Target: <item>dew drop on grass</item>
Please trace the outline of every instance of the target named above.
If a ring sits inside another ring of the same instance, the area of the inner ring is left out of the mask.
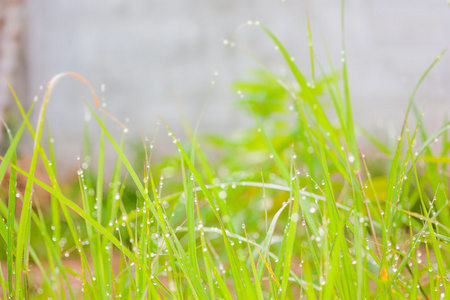
[[[313,207],[309,209],[310,214],[311,213],[315,213],[315,211],[316,211],[314,207]]]
[[[273,154],[270,154],[269,157],[271,159],[273,159]]]
[[[348,161],[351,163],[353,163],[355,161],[355,157],[353,155],[349,155],[348,157]]]

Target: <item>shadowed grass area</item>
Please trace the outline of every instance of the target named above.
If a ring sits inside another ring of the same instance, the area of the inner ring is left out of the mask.
[[[214,299],[387,299],[444,299],[449,287],[448,262],[450,224],[448,199],[449,175],[447,168],[450,145],[447,132],[450,123],[445,123],[438,132],[429,135],[424,129],[413,100],[416,91],[443,53],[436,58],[420,79],[412,94],[395,147],[384,144],[353,122],[345,50],[343,46],[341,73],[337,73],[328,56],[329,75],[315,55],[308,21],[311,79],[292,59],[287,50],[270,30],[258,24],[276,46],[291,72],[291,78],[280,77],[266,69],[257,73],[255,81],[240,81],[235,85],[244,108],[254,117],[255,127],[242,132],[235,138],[201,137],[187,127],[188,140],[182,141],[164,124],[179,153],[162,163],[152,162],[154,141],[143,139],[140,159],[135,163],[125,154],[126,138],[116,141],[104,122],[110,118],[122,125],[102,109],[93,90],[85,79],[75,73],[64,73],[53,78],[47,86],[36,127],[28,121],[36,102],[26,112],[10,86],[23,120],[15,133],[9,132],[10,146],[1,158],[0,179],[10,180],[0,203],[0,233],[5,244],[7,272],[0,277],[3,295],[20,299],[31,297],[105,299],[115,298]],[[59,79],[70,76],[82,81],[92,92],[95,109],[86,104],[101,131],[96,163],[90,161],[93,156],[88,123],[84,132],[84,154],[78,172],[79,193],[75,197],[62,189],[56,171],[55,155],[50,132],[47,142],[42,140],[46,109],[52,90]],[[29,170],[23,170],[17,163],[16,149],[26,129],[34,139],[34,147]],[[383,159],[362,154],[355,131],[359,130],[362,138],[372,143]],[[50,212],[43,212],[33,192],[38,186],[50,195]],[[211,161],[203,143],[223,151],[220,160]],[[41,160],[51,184],[45,183],[36,176],[37,162]],[[115,162],[105,162],[105,148],[112,146],[118,156]],[[18,175],[28,178],[23,194],[15,190]],[[105,163],[114,164],[113,173],[105,174]],[[16,207],[20,207],[20,215],[15,215]]]

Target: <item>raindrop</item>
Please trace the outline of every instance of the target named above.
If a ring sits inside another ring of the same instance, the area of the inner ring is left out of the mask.
[[[348,157],[348,161],[351,163],[353,163],[355,161],[355,157],[353,155],[349,155]]]

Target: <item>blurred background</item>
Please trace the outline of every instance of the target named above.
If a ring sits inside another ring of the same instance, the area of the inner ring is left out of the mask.
[[[108,112],[127,124],[130,138],[154,137],[158,118],[162,117],[178,135],[182,132],[184,119],[194,127],[207,101],[199,131],[227,134],[253,124],[251,118],[235,106],[239,98],[231,87],[234,81],[247,77],[249,69],[258,67],[255,58],[278,74],[289,74],[285,64],[267,35],[258,27],[244,24],[259,22],[273,31],[286,46],[299,65],[308,74],[310,69],[308,44],[306,33],[308,15],[311,22],[314,45],[319,60],[328,67],[324,42],[338,70],[341,53],[341,2],[334,0],[311,1],[249,0],[173,0],[169,1],[137,0],[58,1],[44,0],[0,0],[0,71],[9,78],[23,104],[28,107],[37,94],[41,102],[46,83],[56,74],[67,71],[78,73],[86,78],[104,101]],[[399,133],[409,97],[420,77],[440,52],[450,45],[450,8],[445,0],[377,0],[348,0],[345,5],[345,34],[351,92],[356,123],[380,136]],[[82,151],[82,132],[86,108],[84,100],[93,105],[88,88],[74,79],[64,78],[57,86],[50,102],[47,117],[54,137],[58,163],[68,170],[73,170]],[[418,107],[425,112],[424,119],[430,130],[437,129],[450,109],[450,54],[446,54],[432,71],[417,94]],[[20,120],[5,80],[0,78],[0,110],[3,120]],[[164,128],[160,128],[160,137],[157,141],[157,151],[164,153],[171,142]],[[123,130],[112,122],[110,129],[118,134]],[[22,153],[32,152],[30,144],[22,146]],[[99,132],[93,123],[92,130]]]

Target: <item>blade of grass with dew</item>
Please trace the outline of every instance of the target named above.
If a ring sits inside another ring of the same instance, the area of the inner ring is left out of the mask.
[[[295,238],[296,238],[297,224],[300,218],[299,215],[299,200],[300,196],[298,192],[299,188],[297,184],[297,177],[293,177],[293,172],[291,169],[290,183],[293,194],[289,195],[294,197],[294,200],[292,204],[292,210],[290,214],[288,224],[288,228],[286,232],[286,251],[284,254],[283,275],[281,283],[281,299],[285,299],[286,297],[290,271],[291,271],[292,258]]]
[[[16,191],[17,173],[15,169],[11,168],[10,170],[9,187],[8,201],[7,226],[8,230],[6,242],[7,242],[7,251],[8,287],[9,295],[13,295],[13,271],[14,263],[13,265],[14,257],[14,252],[15,222],[15,215]],[[5,123],[5,127],[7,131],[10,141],[14,140],[13,139],[9,128]],[[15,152],[14,153],[11,161],[13,164],[17,164],[17,156]],[[4,293],[4,297],[8,294]]]
[[[360,169],[360,163],[359,156],[355,134],[353,116],[351,106],[350,92],[347,67],[347,62],[345,48],[345,41],[344,28],[345,20],[344,16],[345,6],[344,4],[345,0],[342,0],[341,5],[341,21],[342,53],[342,65],[343,79],[345,100],[346,120],[346,128],[345,126],[346,133],[346,137],[351,154],[354,158],[354,162],[353,167],[354,172],[359,173]]]
[[[324,76],[328,91],[333,103],[335,111],[337,115],[342,129],[346,132],[345,129],[346,125],[344,111],[344,104],[342,98],[341,92],[339,87],[338,80],[329,81],[327,76],[323,67],[319,61],[319,66],[323,75]],[[328,64],[331,70],[331,74],[336,77],[338,77],[337,73],[334,67],[327,45],[324,40],[323,45],[324,43],[325,50],[327,57]],[[334,91],[333,89],[334,86]]]
[[[185,123],[184,127],[186,130],[187,135],[192,145],[192,150],[190,151],[195,151],[196,158],[205,174],[207,180],[209,184],[213,184],[216,177],[214,172],[205,154],[200,146],[197,139],[188,124],[189,123]],[[223,216],[230,216],[230,213],[228,207],[223,199],[221,199],[216,191],[212,191],[212,194],[217,203],[219,209],[222,213]],[[227,228],[230,232],[235,233],[234,227],[230,217],[223,219],[223,221]]]
[[[142,221],[141,226],[137,226],[138,222],[138,219],[136,219],[136,236],[135,238],[137,243],[138,228],[141,227],[140,238],[139,243],[141,244],[136,246],[137,250],[139,246],[140,252],[141,262],[142,266],[148,266],[149,262],[149,255],[148,253],[150,249],[148,245],[148,241],[150,240],[150,215],[146,213],[142,215]],[[150,162],[151,156],[148,152],[146,143],[144,138],[143,142],[145,157],[144,176],[143,181],[145,190],[148,191],[149,189],[149,182]],[[149,276],[148,271],[146,267],[138,269],[142,272],[137,273],[138,277],[137,279],[139,290],[144,290],[147,284],[150,286],[149,292],[151,295],[153,286],[150,282],[148,283],[145,281]],[[147,209],[144,203],[143,210]],[[137,202],[136,206],[140,205]],[[129,220],[127,215],[127,220]],[[136,209],[139,210],[139,208]]]
[[[23,131],[32,112],[35,104],[35,102],[33,102],[29,110],[26,115],[13,139],[10,144],[7,151],[4,156],[0,165],[0,182],[2,181],[7,170],[9,162],[10,163],[12,159],[12,158],[15,154],[16,149],[19,142],[21,138]]]
[[[52,221],[51,223],[54,239],[55,237],[55,248],[59,257],[61,257],[61,247],[57,247],[61,241],[61,221],[59,201],[54,197],[50,195],[51,217]],[[48,137],[47,141],[49,154],[49,160],[50,158],[49,164],[51,165],[53,173],[56,178],[56,162],[54,148],[54,140],[51,133],[49,126],[48,129]],[[62,276],[59,276],[60,282],[64,279],[65,274],[61,273]],[[64,293],[63,285],[61,283],[61,289],[60,293],[63,295]],[[72,294],[71,287],[68,288]]]
[[[200,187],[208,202],[212,209],[212,211],[218,221],[223,234],[223,238],[231,269],[231,271],[236,291],[238,298],[243,299],[245,298],[245,290],[241,281],[241,276],[246,273],[248,277],[248,270],[245,268],[242,269],[242,274],[238,271],[241,269],[240,265],[239,260],[231,246],[230,242],[225,231],[224,225],[217,211],[211,194],[207,188],[200,175],[190,160],[189,157],[181,146],[179,142],[175,137],[170,129],[166,123],[166,126],[174,139],[178,148],[182,154],[184,158],[186,163],[190,169],[197,183]]]
[[[38,228],[42,235],[44,239],[44,244],[48,253],[49,260],[55,261],[58,267],[58,271],[59,271],[62,278],[65,282],[71,298],[75,299],[72,287],[69,281],[60,257],[59,245],[57,245],[52,241],[53,239],[47,231],[45,227],[45,222],[44,217],[40,208],[38,208],[38,213],[32,212],[32,218],[34,223]],[[63,297],[65,292],[61,283],[61,289],[59,297]],[[59,277],[55,273],[56,268],[53,267],[51,272],[55,274],[52,275],[55,279]]]
[[[61,226],[60,228],[61,220],[60,215],[59,204],[57,200],[53,197],[52,196],[50,200],[51,202],[51,213],[53,234],[58,242],[61,238]],[[54,148],[53,143],[53,139],[50,130],[49,126],[48,129],[48,138],[47,142],[49,151],[49,156],[50,162],[53,172],[56,178],[56,164]],[[60,255],[60,253],[58,247],[56,247],[56,248]]]
[[[155,205],[158,215],[161,220],[165,220],[166,215],[163,210],[163,208],[161,204],[160,199],[161,194],[158,194],[151,171],[152,170],[148,169],[151,186],[151,190],[152,190],[156,205]],[[163,237],[166,245],[169,245],[169,238],[170,238],[169,234],[164,232],[171,231],[172,235],[176,240],[176,235],[172,231],[169,223],[167,221],[167,225],[164,225],[163,230]],[[170,247],[166,247],[168,254],[169,261],[171,265],[172,271],[172,277],[176,270],[176,266],[173,251]],[[181,293],[179,285],[175,285],[178,298],[181,297],[180,293]],[[169,281],[169,285],[174,283],[170,280],[170,276],[168,274]],[[180,247],[178,252],[182,252],[184,255],[184,250],[180,249]],[[193,270],[189,270],[199,278],[198,274],[195,274]],[[162,186],[160,185],[159,189],[159,193],[161,192]],[[195,292],[193,290],[194,294],[195,296]],[[192,266],[188,266],[188,268],[190,267]]]
[[[426,171],[425,177],[429,179],[427,181],[431,186],[431,190],[436,190],[438,186],[442,185],[440,178],[439,179],[438,166],[435,164],[428,164]],[[412,108],[414,114],[419,121],[418,122],[419,126],[419,130],[422,141],[427,141],[428,139],[426,131],[423,122],[420,122],[421,117],[416,104],[413,102]],[[440,199],[444,198],[443,196],[443,190],[439,190],[440,194],[435,196],[437,200],[435,204],[438,210],[439,209],[446,206],[446,202]],[[441,213],[440,220],[450,227],[450,214],[448,210],[446,210]],[[424,151],[428,157],[433,157],[433,154],[430,145],[427,145],[424,149]],[[442,182],[447,182],[447,180],[443,179]]]
[[[123,247],[114,235],[112,235],[109,231],[99,224],[89,215],[76,204],[57,190],[46,184],[38,179],[34,177],[30,177],[28,173],[15,165],[11,165],[11,167],[16,169],[20,173],[32,181],[40,187],[56,197],[63,203],[70,208],[84,219],[86,220],[95,228],[108,239],[131,260],[138,264],[139,262],[134,255],[127,248]],[[3,159],[1,156],[0,158],[2,161]]]
[[[121,166],[122,166],[120,158],[117,158],[114,167],[110,184],[107,196],[107,200],[104,213],[105,217],[105,223],[109,228],[111,233],[115,232],[114,231],[114,218],[117,213],[118,204],[117,206],[116,204],[120,199],[126,184],[126,179],[125,179],[121,189],[120,181],[121,171]],[[116,285],[113,281],[112,273],[111,271],[113,267],[112,254],[112,243],[107,239],[103,239],[101,248],[104,253],[106,258],[104,261],[105,266],[104,268],[106,273],[108,277],[107,281],[109,282],[110,286],[109,290],[112,295],[113,289]],[[123,136],[119,148],[123,148],[124,139]],[[144,263],[143,266],[147,266],[147,263]],[[152,289],[153,287],[152,283],[151,285]],[[122,290],[119,287],[118,290]]]
[[[418,89],[431,70],[436,64],[445,52],[447,50],[443,50],[437,57],[427,69],[424,73],[420,78],[413,91],[408,104],[404,119],[404,124],[402,130],[393,161],[389,178],[388,194],[386,199],[389,201],[393,200],[392,195],[393,197],[393,188],[395,184],[396,170],[396,166],[398,166],[399,154],[400,156],[401,141],[408,116],[414,101],[415,95]],[[387,205],[385,212],[386,215],[385,220],[390,220],[391,218],[390,209],[390,205]],[[386,246],[387,238],[385,233],[383,231],[383,245]],[[382,265],[380,270],[384,270],[385,266],[383,262],[385,261],[385,255],[383,255],[382,261]],[[381,279],[382,272],[380,272],[379,279]],[[420,149],[425,151],[425,148]],[[376,291],[379,291],[378,287]]]
[[[96,200],[98,196],[96,194],[94,181],[95,181],[93,172],[90,170],[91,156],[89,129],[88,123],[89,117],[88,113],[85,112],[83,131],[83,155],[81,164],[77,170],[79,190],[81,198],[82,206],[86,213],[95,217],[95,213],[99,213],[95,209],[97,206]],[[102,255],[101,254],[102,249],[99,245],[99,236],[94,231],[92,226],[87,222],[85,222],[91,256],[92,266],[94,270],[93,275],[89,269],[88,273],[90,274],[90,281],[92,286],[99,286],[90,288],[89,292],[96,296],[95,297],[103,298],[106,294],[103,271],[99,266]],[[86,267],[90,268],[91,266]]]
[[[87,213],[90,214],[96,213],[97,222],[101,225],[103,224],[102,220],[103,204],[103,182],[104,178],[103,174],[104,168],[104,136],[103,131],[100,134],[99,146],[97,162],[97,168],[95,189],[92,182],[84,182],[80,188],[81,194],[84,195],[85,200],[85,204],[88,210]],[[106,277],[109,272],[105,269],[103,255],[105,255],[104,249],[101,245],[101,238],[97,235],[94,236],[90,223],[86,223],[86,228],[88,229],[89,243],[91,250],[91,254],[96,277],[95,284],[98,288],[94,290],[100,292],[100,298],[105,299],[110,292],[106,290],[107,286],[108,279]],[[85,164],[88,164],[90,160],[90,139],[87,131],[84,136],[85,158]],[[94,211],[90,213],[91,207],[90,209],[91,204],[89,203],[92,198],[89,194],[88,190],[95,190],[95,200]],[[104,122],[104,114],[102,114],[102,122]],[[84,181],[83,174],[81,176]]]
[[[5,218],[1,218],[0,219],[0,233],[6,244],[7,242],[7,237],[9,228],[11,224],[6,225],[5,221],[3,220],[7,219],[8,212],[8,208],[6,206],[3,202],[4,201],[0,201],[0,212]],[[33,247],[30,247],[30,254],[33,260],[38,267],[41,272],[41,275],[43,279],[43,284],[45,284],[49,287],[51,286],[50,281],[44,268],[41,262],[39,257],[34,250]],[[12,227],[15,233],[17,232],[18,227],[18,223],[17,223],[14,218],[12,225]],[[55,298],[56,296],[53,290],[52,289],[52,293]],[[11,293],[10,296],[12,297]]]
[[[210,291],[210,299],[215,299],[215,293],[213,281],[212,276],[214,273],[212,260],[208,251],[206,240],[204,234],[203,226],[199,227],[200,238],[200,242],[202,249],[202,256],[203,256],[205,272]],[[197,213],[197,217],[199,221],[203,225],[199,206],[198,201],[196,203]],[[232,299],[231,295],[225,294],[227,297],[227,299]],[[189,243],[191,243],[191,237],[189,237]],[[192,200],[192,205],[194,208],[194,203]],[[188,224],[188,233],[190,228]],[[220,280],[221,278],[219,275],[218,277]],[[226,288],[225,291],[229,291]],[[194,195],[191,196],[194,197]],[[199,270],[196,271],[199,272]]]
[[[446,267],[443,261],[441,250],[436,239],[435,233],[431,222],[427,220],[427,224],[430,235],[432,241],[432,245],[437,262],[439,271],[441,276],[445,276],[446,272]],[[414,160],[414,156],[412,150],[412,144],[409,135],[408,130],[407,132],[409,153],[412,167],[415,179],[418,186],[419,196],[420,196],[422,208],[426,216],[428,213],[425,202],[423,198],[422,193],[419,186],[420,186],[416,168]],[[449,286],[445,281],[444,284],[445,290],[448,290]],[[430,206],[430,210],[432,209]]]
[[[328,132],[332,132],[333,128],[329,120],[324,112],[321,104],[317,100],[307,83],[305,78],[296,65],[292,60],[291,57],[283,45],[270,30],[263,26],[261,27],[268,35],[276,45],[280,51],[289,67],[299,85],[304,93],[304,98],[306,102],[308,102],[316,115],[321,126],[323,126],[324,130]],[[339,145],[339,141],[333,136],[331,136],[332,140],[335,145]]]
[[[193,179],[192,175],[187,178],[186,174],[185,165],[182,155],[181,156],[181,163],[183,180],[184,194],[186,202],[186,211],[188,231],[189,242],[188,243],[188,248],[189,258],[197,273],[199,273],[198,262],[197,264],[196,243],[195,231],[194,206]]]
[[[386,203],[385,208],[383,214],[384,218],[382,218],[384,230],[382,232],[382,243],[380,248],[384,248],[387,249],[387,245],[389,238],[389,233],[391,213],[391,204],[393,200],[393,196],[395,188],[396,181],[399,165],[400,156],[402,147],[402,143],[403,129],[399,138],[393,159],[391,165],[389,172],[388,179],[388,185],[387,190]],[[385,280],[383,280],[384,275],[387,271],[387,263],[386,259],[387,255],[387,251],[383,251],[381,260],[380,265],[380,269],[378,277],[379,282],[384,283],[381,285],[377,285],[376,293],[379,293],[380,289],[383,289]]]
[[[95,273],[92,279],[93,284],[97,287],[92,291],[101,293],[97,297],[105,297],[106,295],[105,285],[103,281],[103,271],[100,265],[101,256],[99,247],[98,243],[99,237],[94,235],[94,230],[92,225],[85,219],[86,225],[86,230],[88,235],[89,245],[91,252],[92,261]],[[79,183],[79,187],[82,201],[83,208],[85,213],[90,216],[92,213],[90,206],[88,193],[88,189],[92,188],[91,186],[87,186],[84,180],[84,173],[81,169],[78,172]]]
[[[28,255],[26,255],[28,250],[28,241],[26,238],[26,234],[30,226],[30,215],[32,190],[33,180],[27,180],[24,197],[22,210],[17,238],[16,255],[16,271],[15,282],[17,287],[20,287],[20,283],[22,275],[21,271],[23,266],[22,261],[26,265],[28,265]],[[33,177],[35,172],[38,155],[40,148],[40,143],[46,108],[52,91],[53,87],[59,79],[65,76],[72,76],[87,84],[93,93],[92,88],[87,83],[85,79],[74,73],[61,73],[52,78],[48,84],[44,97],[44,100],[40,111],[38,123],[34,138],[34,147],[31,160],[30,167],[28,174],[28,178]],[[10,147],[4,160],[2,161],[2,165],[9,162],[8,152],[16,147],[14,145],[14,148]],[[22,292],[20,288],[16,288],[15,293],[16,299]],[[17,97],[12,89],[14,98],[17,102]],[[24,122],[23,125],[27,124],[28,117]],[[0,164],[0,175],[2,172],[2,167]],[[19,138],[21,134],[17,134],[16,137]],[[3,173],[0,177],[3,178]]]
[[[116,203],[120,198],[120,184],[121,170],[122,164],[120,158],[117,158],[114,167],[111,180],[111,184],[108,191],[107,200],[104,213],[106,222],[107,225],[114,221]],[[124,145],[124,139],[123,137],[119,146],[122,150]]]
[[[258,277],[257,271],[250,246],[249,239],[247,232],[244,226],[244,233],[247,239],[247,245],[250,262],[254,280],[254,286],[256,291],[256,295],[258,300],[262,300],[264,299],[263,294],[261,287],[261,284]]]
[[[336,206],[336,201],[332,187],[332,182],[329,173],[326,157],[324,150],[323,143],[319,140],[317,149],[315,149],[321,164],[322,174],[325,183],[326,209],[330,215],[329,232],[330,236],[336,236],[344,235],[344,231],[338,231],[339,225],[340,216]],[[352,286],[354,282],[354,273],[347,256],[343,255],[341,259],[345,262],[342,265],[343,274],[341,277],[340,283],[346,299],[353,299],[355,295],[350,292],[354,286]],[[341,242],[340,248],[344,254],[349,252],[348,246],[344,238],[337,240]],[[353,228],[353,234],[358,229]],[[353,176],[351,178],[353,181]]]
[[[5,280],[3,273],[4,272],[0,272],[0,285],[2,289],[2,292],[5,298],[6,298],[8,294],[8,290],[7,289],[9,284],[8,284],[7,280]],[[2,266],[0,261],[0,268],[2,271]]]
[[[14,90],[8,80],[6,80],[10,90],[16,103],[23,118],[23,124],[26,124],[33,139],[35,138],[35,132],[29,120],[29,116],[35,105],[37,101],[33,101],[28,113],[25,112]],[[46,155],[42,147],[39,147],[40,154],[45,167],[50,179],[52,182],[52,186],[59,189],[56,177],[53,173],[53,169],[50,165],[50,160],[48,160]],[[82,246],[78,244],[78,239],[76,231],[71,218],[65,206],[61,206],[61,208],[68,224],[73,237],[73,239],[79,250]],[[21,129],[19,129],[15,139],[8,150],[13,149],[18,145],[14,143],[17,143],[21,135]],[[76,74],[70,73],[66,74],[62,74],[64,75],[72,76],[79,79],[83,82],[87,83],[83,78]],[[4,174],[2,167],[0,164],[0,174]],[[82,262],[87,265],[86,261],[82,259]],[[8,156],[8,151],[5,155],[6,159]],[[5,161],[9,161],[7,158]],[[4,162],[2,160],[2,165]]]
[[[88,104],[88,107],[92,114],[100,125],[106,136],[110,141],[124,165],[128,171],[140,193],[148,204],[149,209],[155,217],[158,224],[166,231],[166,225],[164,220],[160,219],[154,204],[151,202],[142,185],[139,178],[128,160],[122,150],[101,121],[90,106]],[[169,233],[173,239],[174,245],[171,240],[167,240],[172,248],[175,252],[180,263],[180,266],[185,274],[188,282],[193,288],[194,292],[199,294],[198,296],[202,299],[206,299],[207,297],[204,291],[201,287],[198,277],[194,275],[184,251],[176,251],[182,249],[176,236],[173,231],[168,228]],[[131,257],[135,257],[130,251]],[[124,248],[125,250],[129,251],[128,249]]]

